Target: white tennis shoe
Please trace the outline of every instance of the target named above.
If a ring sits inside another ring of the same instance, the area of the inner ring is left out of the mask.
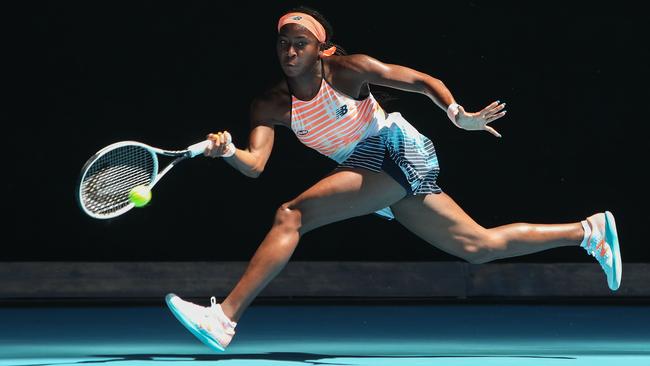
[[[622,275],[622,264],[618,238],[614,217],[608,210],[604,213],[600,213],[589,216],[586,220],[591,230],[591,234],[586,242],[581,246],[598,261],[605,273],[607,278],[609,288],[613,291],[617,290],[620,286]]]
[[[222,351],[229,345],[235,333],[236,322],[231,321],[224,313],[220,305],[216,303],[215,297],[211,297],[211,306],[207,307],[202,306],[183,300],[178,296],[174,294],[168,294],[166,297],[166,303],[176,318],[195,336],[202,342],[211,348]]]

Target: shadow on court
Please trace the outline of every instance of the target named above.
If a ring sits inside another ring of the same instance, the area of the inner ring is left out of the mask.
[[[371,356],[355,355],[342,355],[287,352],[270,352],[272,353],[254,354],[225,354],[221,355],[217,354],[213,355],[195,354],[156,354],[94,355],[88,357],[97,358],[103,358],[100,360],[82,360],[75,362],[66,362],[66,364],[96,364],[116,362],[137,361],[174,362],[201,361],[220,361],[239,360],[262,361],[276,361],[299,362],[309,365],[330,365],[333,359],[392,359],[404,359],[415,358],[419,359],[458,358],[503,358],[526,359],[575,359],[575,357],[561,356],[508,355],[414,355],[410,356],[404,355],[375,355]],[[42,363],[38,364],[22,365],[23,366],[45,366],[56,365],[60,363]]]

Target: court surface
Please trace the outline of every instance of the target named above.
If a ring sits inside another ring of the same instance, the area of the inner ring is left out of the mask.
[[[546,305],[522,304],[400,305],[388,304],[252,305],[239,322],[236,336],[227,351],[222,353],[213,352],[197,340],[179,324],[165,306],[162,297],[159,305],[79,306],[0,306],[0,365],[179,365],[481,365],[650,365],[650,305]]]

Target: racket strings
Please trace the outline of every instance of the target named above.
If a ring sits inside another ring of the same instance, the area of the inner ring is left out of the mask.
[[[129,205],[129,193],[132,188],[139,185],[149,185],[154,178],[157,165],[154,154],[140,146],[125,145],[117,148],[106,153],[93,162],[88,169],[81,184],[81,196],[83,205],[91,212],[98,215],[109,215]]]

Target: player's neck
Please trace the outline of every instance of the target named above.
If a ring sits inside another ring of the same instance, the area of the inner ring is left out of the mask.
[[[292,95],[301,100],[311,100],[316,96],[320,89],[323,77],[321,62],[317,62],[311,70],[295,77],[288,77],[286,78],[289,89]]]

